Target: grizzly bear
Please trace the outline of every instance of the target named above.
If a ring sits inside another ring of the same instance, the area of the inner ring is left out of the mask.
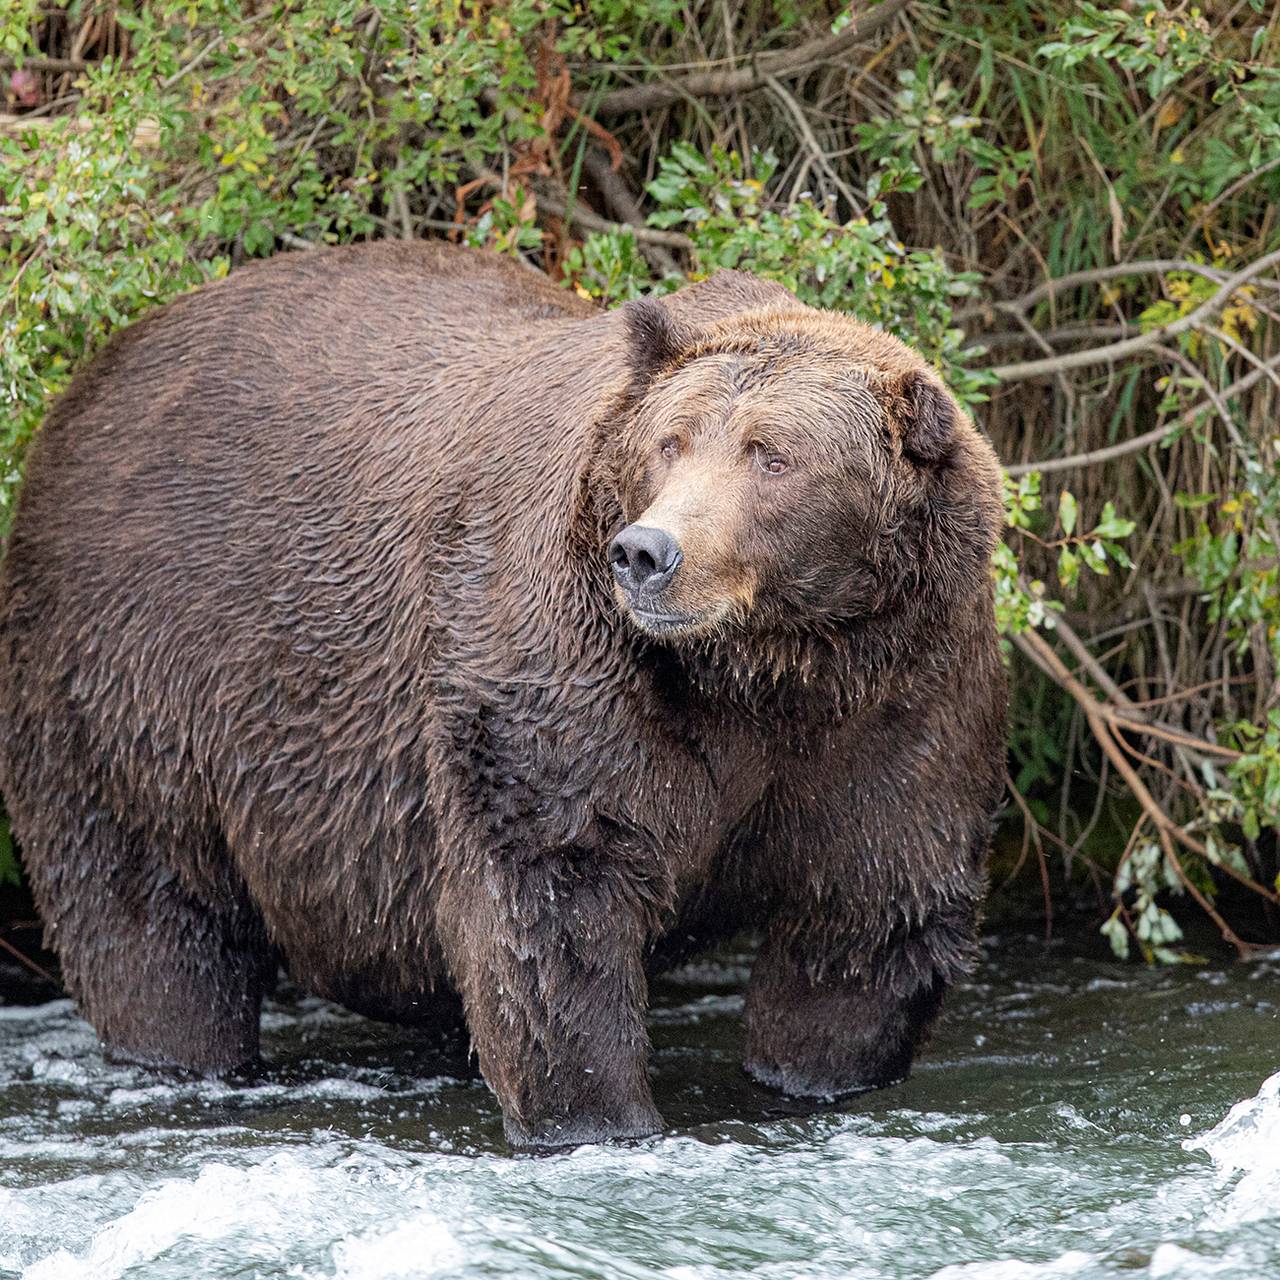
[[[513,1144],[555,1146],[659,1131],[647,1076],[646,977],[723,937],[754,930],[762,939],[746,997],[744,1066],[757,1080],[793,1096],[828,1099],[901,1080],[938,1012],[944,991],[972,961],[992,816],[1002,794],[1005,690],[988,567],[1002,518],[994,454],[925,361],[894,338],[741,273],[724,273],[670,295],[603,312],[516,262],[446,246],[386,243],[279,257],[179,298],[113,337],[52,409],[34,443],[0,583],[0,781],[48,934],[71,990],[112,1056],[197,1073],[232,1073],[256,1061],[260,1002],[282,967],[308,990],[386,1020],[464,1024]]]

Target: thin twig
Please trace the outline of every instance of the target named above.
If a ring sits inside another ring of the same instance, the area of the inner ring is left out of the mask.
[[[219,34],[202,47],[192,58],[177,71],[163,81],[161,85],[162,90],[170,88],[198,66],[224,42],[224,34]]]
[[[16,947],[5,939],[0,937],[0,949],[10,954],[23,965],[53,985],[58,985],[56,978],[36,962],[25,955]]]
[[[1194,223],[1188,230],[1179,246],[1179,252],[1184,251],[1198,230],[1204,230],[1209,218],[1219,207],[1257,179],[1280,166],[1280,156],[1273,158],[1256,169],[1244,175],[1231,184],[1197,213]]]
[[[783,105],[795,123],[801,138],[812,157],[825,172],[832,183],[843,198],[854,216],[861,213],[862,205],[855,193],[841,178],[818,142],[803,111],[792,95],[788,93],[775,76],[768,76],[767,83],[769,88]]]
[[[1034,843],[1040,870],[1045,922],[1044,942],[1052,941],[1053,912],[1051,886],[1047,861],[1039,835],[1040,827],[1025,800],[1020,794],[1011,777],[1006,773],[1006,788],[1021,811],[1024,823],[1024,839],[1022,851],[1016,864],[1005,881],[1006,886],[1015,879],[1025,862],[1030,843]]]

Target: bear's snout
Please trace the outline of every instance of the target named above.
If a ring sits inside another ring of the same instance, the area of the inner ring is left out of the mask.
[[[615,576],[629,601],[650,603],[669,585],[684,559],[679,545],[671,535],[659,528],[637,524],[625,527],[610,543],[607,554]]]

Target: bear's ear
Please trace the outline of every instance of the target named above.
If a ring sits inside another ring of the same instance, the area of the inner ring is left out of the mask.
[[[628,341],[628,356],[634,384],[645,385],[665,367],[673,363],[684,353],[697,344],[698,336],[695,330],[675,318],[667,307],[655,298],[648,297],[626,303],[622,309]]]
[[[898,397],[901,415],[903,452],[914,461],[928,465],[945,462],[954,450],[959,422],[955,404],[948,392],[932,378],[922,372],[916,371],[906,375],[900,386]]]

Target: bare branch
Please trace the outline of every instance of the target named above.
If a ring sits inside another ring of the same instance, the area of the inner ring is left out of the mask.
[[[58,985],[57,980],[45,969],[36,962],[28,957],[15,946],[3,938],[0,938],[0,949],[12,955],[17,961],[53,985]]]
[[[1198,416],[1216,407],[1212,401],[1206,400],[1191,407],[1171,423],[1165,424],[1125,441],[1098,449],[1064,457],[1037,462],[1013,464],[1005,468],[1008,475],[1016,477],[1034,472],[1045,474],[1108,461],[1160,443],[1169,434],[1193,423]],[[1218,394],[1217,399],[1224,404],[1248,390],[1265,376],[1269,377],[1280,365],[1280,354],[1238,379]]]
[[[21,69],[42,72],[54,72],[58,73],[69,72],[77,73],[85,70],[92,64],[85,60],[77,58],[63,58],[28,55],[19,57],[6,56],[0,57],[0,67],[13,68],[21,65]]]
[[[1171,818],[1155,799],[1125,755],[1114,733],[1114,711],[1102,703],[1072,675],[1045,639],[1034,630],[1014,636],[1015,645],[1053,678],[1079,705],[1097,742],[1117,770],[1155,828],[1166,858],[1197,902],[1218,927],[1224,939],[1234,947],[1242,958],[1252,953],[1258,946],[1239,938],[1205,896],[1186,875],[1176,854],[1175,841],[1201,854],[1205,848]],[[1245,881],[1249,887],[1268,899],[1276,897],[1270,890],[1251,881]]]
[[[1226,304],[1237,289],[1280,261],[1280,250],[1275,250],[1224,279],[1212,296],[1192,311],[1174,321],[1142,334],[1101,347],[1071,352],[1017,364],[997,366],[991,370],[1001,382],[1019,381],[1111,361],[1147,350],[1170,338],[1194,328]]]
[[[956,311],[955,318],[958,322],[973,318],[989,310],[1012,314],[1025,312],[1040,302],[1080,286],[1142,275],[1164,274],[1175,271],[1198,275],[1216,281],[1228,279],[1228,273],[1204,264],[1180,258],[1137,261],[1078,271],[1048,280],[1014,299],[978,303]]]
[[[619,220],[635,234],[641,229],[648,231],[642,209],[623,179],[599,150],[588,148],[583,160],[583,166],[595,183],[609,208]],[[663,271],[678,272],[680,266],[668,250],[673,247],[688,248],[692,245],[685,237],[682,245],[672,244],[669,233],[661,240],[635,238],[643,245],[648,245],[650,258]]]

